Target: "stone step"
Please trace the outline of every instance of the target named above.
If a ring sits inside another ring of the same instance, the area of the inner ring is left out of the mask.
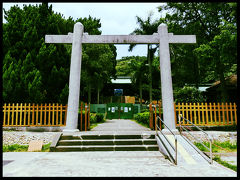
[[[77,145],[151,145],[156,145],[157,143],[158,142],[154,139],[114,139],[109,139],[85,140],[81,140],[72,139],[68,140],[60,140],[58,143],[59,146],[63,145],[67,146],[66,145],[72,146]]]
[[[57,146],[55,149],[56,152],[60,152],[81,151],[158,151],[158,145],[112,145],[106,146],[107,145],[103,146]]]
[[[143,135],[135,135],[129,134],[131,135],[85,135],[77,136],[67,135],[63,135],[61,136],[61,140],[76,139],[155,139],[155,135],[152,135],[154,134],[144,137],[141,136]]]

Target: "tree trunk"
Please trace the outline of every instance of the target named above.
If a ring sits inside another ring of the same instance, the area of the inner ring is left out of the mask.
[[[100,92],[99,88],[100,89],[98,85],[97,92],[97,104],[99,104],[99,93],[100,95],[99,90]]]
[[[91,103],[91,83],[89,81],[88,86],[88,104]]]
[[[139,85],[139,90],[140,92],[139,91],[140,95],[140,110],[142,110],[142,80],[140,78]]]
[[[148,55],[147,53],[149,68],[149,103],[153,102],[152,101],[152,66],[151,55],[150,46],[148,43]]]
[[[216,69],[219,76],[220,82],[221,99],[222,102],[224,102],[228,101],[228,95],[226,89],[226,84],[224,76],[224,65],[221,63],[220,58],[222,57],[218,56],[217,55],[216,62]]]

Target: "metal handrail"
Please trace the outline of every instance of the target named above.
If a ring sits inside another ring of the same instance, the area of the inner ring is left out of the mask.
[[[200,143],[206,148],[209,150],[210,154],[210,164],[214,163],[213,162],[212,151],[212,137],[210,136],[200,128],[190,121],[182,116],[182,114],[179,114],[179,119],[180,131],[180,135],[182,135],[182,129],[186,130],[186,132],[190,135],[196,140]],[[210,143],[210,147],[209,148],[200,141],[190,133],[189,132],[182,124],[181,126],[182,121],[181,121],[182,119],[187,121],[189,122],[195,127],[201,131],[205,134],[206,134]]]
[[[157,129],[156,127],[156,135],[159,136],[159,138],[163,144],[169,154],[173,161],[174,161],[175,165],[177,165],[177,138],[175,134],[171,131],[172,130],[168,128],[168,127],[163,121],[159,116],[157,116],[156,125]],[[172,146],[174,145],[172,145],[164,134],[159,127],[157,122],[158,122],[159,119],[164,125],[164,127],[167,127],[167,128],[172,135],[174,136],[175,142],[175,147]],[[172,148],[175,152],[175,158],[173,158],[171,154],[168,150],[166,146],[163,141],[162,141],[160,137],[157,132],[159,130],[168,143]]]

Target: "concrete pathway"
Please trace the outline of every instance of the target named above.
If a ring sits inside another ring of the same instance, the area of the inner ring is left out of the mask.
[[[98,151],[94,152],[7,152],[3,153],[3,177],[75,177],[79,176],[86,177],[194,177],[236,177],[238,173],[222,166],[215,162],[211,165],[207,163],[201,164],[183,164],[175,165],[163,157],[161,153],[157,151],[113,151],[105,152]],[[130,120],[108,120],[107,122],[99,125],[89,132],[77,132],[83,134],[87,133],[98,134],[106,134],[110,133],[123,134],[155,133],[156,132],[141,126]]]

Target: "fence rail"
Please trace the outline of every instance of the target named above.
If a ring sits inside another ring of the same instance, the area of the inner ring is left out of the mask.
[[[194,124],[200,126],[213,126],[230,125],[237,124],[237,108],[236,103],[185,103],[176,103],[178,104],[174,104],[176,126],[179,126],[178,115],[182,113],[182,116],[190,121]],[[191,123],[183,121],[182,125],[191,125]]]
[[[28,106],[26,103],[16,104],[13,103],[11,106],[10,102],[7,106],[6,102],[3,107],[3,125],[4,127],[13,126],[64,126],[66,125],[67,105],[57,104],[40,104],[42,105],[36,104],[32,104],[32,106],[29,102]]]
[[[200,126],[211,126],[232,125],[237,124],[237,107],[236,103],[174,103],[175,120],[176,126],[180,126],[180,124],[178,118],[179,114],[182,114],[182,117],[187,119],[194,124]],[[156,109],[159,109],[159,115],[161,118],[161,103],[157,104],[153,103],[149,105],[149,109],[150,115],[149,125],[151,129],[155,129],[154,124],[156,125]],[[191,123],[184,121],[183,120],[182,125],[186,125],[191,126]],[[161,123],[160,126],[161,128]]]
[[[5,127],[16,127],[41,126],[66,126],[67,109],[67,105],[57,104],[36,104],[25,103],[15,104],[10,104],[10,102],[7,106],[6,102],[3,107],[3,122],[2,126]],[[82,131],[86,131],[90,129],[90,104],[85,103],[81,102],[80,112],[78,120],[78,128]]]

